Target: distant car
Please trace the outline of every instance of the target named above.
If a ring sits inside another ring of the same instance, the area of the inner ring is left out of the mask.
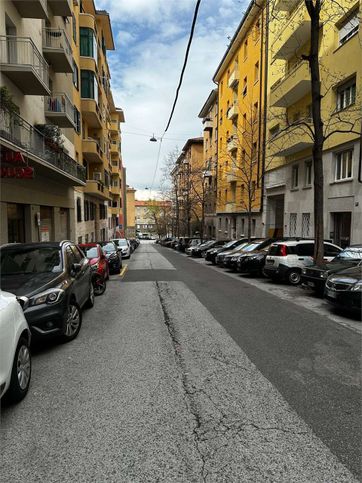
[[[189,242],[189,246],[185,249],[185,253],[188,255],[193,256],[199,256],[201,250],[204,248],[206,249],[212,242],[213,241],[208,240],[194,239]]]
[[[180,237],[178,241],[177,250],[181,252],[185,252],[186,248],[197,244],[202,242],[200,238],[198,238]]]
[[[91,280],[92,273],[89,262],[80,249],[73,243],[69,241],[49,242],[3,245],[0,250],[0,263],[1,289],[13,293],[19,297],[26,297],[29,301],[23,311],[33,335],[40,337],[59,335],[65,343],[74,339],[80,331],[82,320],[82,308],[87,305],[92,307],[94,303],[94,292]]]
[[[105,280],[109,279],[109,266],[108,261],[100,245],[96,243],[90,243],[86,244],[80,244],[78,245],[90,262],[91,269],[101,275]]]
[[[362,266],[356,266],[331,275],[327,278],[326,282],[324,295],[327,301],[337,307],[344,310],[353,312],[361,318],[362,312]]]
[[[271,243],[269,239],[261,239],[259,240],[253,240],[252,242],[248,243],[244,246],[242,245],[232,253],[224,257],[223,262],[223,266],[233,271],[237,271],[237,264],[240,257],[244,256],[245,253],[251,253],[256,250],[260,250]]]
[[[117,239],[112,239],[111,241],[115,243],[117,247],[120,252],[123,259],[129,259],[131,255],[131,249],[130,242],[125,238],[121,238]]]
[[[313,265],[310,267],[306,267],[302,269],[301,281],[303,285],[311,288],[320,295],[323,295],[325,286],[326,279],[332,274],[348,268],[362,264],[362,245],[354,245],[344,249],[334,258],[329,263],[325,263],[321,265]]]
[[[206,261],[210,261],[214,264],[216,264],[216,256],[220,253],[224,252],[225,251],[230,251],[237,248],[239,246],[247,241],[247,239],[238,239],[240,240],[235,240],[227,241],[229,240],[224,240],[224,244],[221,246],[212,248],[207,250],[205,254],[205,259]]]
[[[217,240],[211,240],[207,242],[205,242],[205,243],[195,247],[191,255],[194,257],[205,257],[207,250],[213,248],[218,248],[224,245],[226,243],[225,242],[221,240],[215,241]]]
[[[122,257],[120,251],[117,246],[113,241],[102,241],[104,242],[99,242],[99,246],[100,245],[104,254],[107,259],[109,266],[109,274],[119,274],[121,270],[122,266]]]
[[[274,280],[282,280],[294,285],[298,285],[301,281],[302,269],[313,265],[314,240],[298,239],[283,241],[274,243],[270,246],[268,254],[266,258],[263,273],[270,278]],[[338,246],[328,242],[324,242],[325,260],[329,262],[343,250]]]
[[[10,402],[18,402],[26,396],[29,388],[31,376],[31,357],[30,348],[31,334],[28,325],[24,316],[22,307],[15,295],[0,290],[0,398],[4,397]]]

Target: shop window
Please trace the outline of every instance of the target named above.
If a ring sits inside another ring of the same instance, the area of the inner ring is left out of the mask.
[[[350,149],[343,151],[336,154],[335,175],[335,181],[345,180],[348,179],[352,179],[352,169],[353,149]]]

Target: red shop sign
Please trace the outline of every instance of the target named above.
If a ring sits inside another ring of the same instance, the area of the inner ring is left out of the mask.
[[[26,165],[27,163],[24,157],[23,153],[19,152],[10,151],[6,151],[2,153],[2,162],[21,165]]]
[[[30,167],[1,167],[0,170],[0,178],[7,178],[28,179],[33,179],[34,177],[34,168]]]

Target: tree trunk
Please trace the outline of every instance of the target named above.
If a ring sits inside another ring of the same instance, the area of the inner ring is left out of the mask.
[[[323,124],[321,116],[321,90],[318,51],[319,47],[320,15],[321,0],[315,0],[315,4],[312,0],[305,0],[305,4],[311,19],[311,39],[310,52],[308,58],[311,74],[312,108],[312,112],[314,131],[313,160],[314,172],[314,235],[315,239],[314,256],[315,263],[319,264],[323,263],[324,253],[324,186],[323,163],[323,147],[324,141]]]

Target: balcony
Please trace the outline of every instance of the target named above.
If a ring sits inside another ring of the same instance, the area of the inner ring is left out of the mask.
[[[269,139],[270,152],[272,156],[283,156],[283,157],[295,155],[305,150],[312,148],[313,142],[311,138],[307,126],[297,125],[295,126],[291,126],[289,130],[284,131],[270,140]],[[311,120],[306,120],[311,127]]]
[[[111,172],[113,175],[117,175],[120,176],[120,168],[118,164],[119,163],[115,164],[112,163],[111,166]]]
[[[55,16],[60,16],[64,17],[71,16],[72,12],[71,9],[70,0],[48,0],[48,4],[50,7],[52,11]]]
[[[46,0],[13,0],[12,2],[15,6],[17,10],[22,18],[27,18],[42,19],[46,20],[48,17],[47,7]]]
[[[236,102],[230,107],[229,108],[227,112],[227,117],[230,121],[231,120],[235,119],[238,115],[238,105]]]
[[[119,185],[117,186],[110,186],[110,193],[113,195],[120,196],[121,190],[120,191],[120,187]]]
[[[49,84],[49,69],[46,61],[36,47],[32,40],[27,37],[10,36],[0,35],[0,70],[26,95],[50,95]]]
[[[308,61],[303,61],[299,63],[289,72],[282,78],[277,81],[271,88],[270,101],[270,105],[276,107],[287,107],[295,103],[309,93],[311,89],[311,79]]]
[[[237,149],[237,142],[236,138],[232,137],[227,140],[227,151],[230,152],[231,152]]]
[[[119,154],[119,143],[117,142],[113,142],[112,140],[111,145],[111,153],[114,154]]]
[[[229,88],[233,88],[236,87],[239,82],[239,72],[235,70],[230,74],[228,81],[228,86]]]
[[[44,99],[44,104],[45,116],[54,124],[60,127],[65,128],[75,128],[74,117],[74,107],[67,95],[64,93],[55,93],[50,96],[46,96]]]
[[[104,185],[103,182],[96,180],[87,180],[86,183],[84,190],[85,193],[93,196],[102,200],[109,200],[110,197],[109,192],[109,188]]]
[[[102,128],[102,124],[100,112],[97,102],[93,99],[85,99],[81,98],[81,109],[83,118],[87,123],[90,128],[98,129]]]
[[[226,179],[227,183],[233,183],[237,181],[237,169],[235,168],[231,168],[226,174]]]
[[[276,11],[284,11],[290,13],[296,6],[300,1],[301,0],[276,0],[275,3],[275,7],[274,7]]]
[[[52,67],[55,72],[68,73],[72,73],[73,71],[72,53],[70,43],[67,35],[65,31],[61,29],[45,28],[43,31],[43,50],[44,56]]]
[[[110,209],[110,211],[111,215],[115,216],[119,216],[120,212],[120,208],[116,207],[113,207],[113,205]]]
[[[282,29],[276,37],[276,40],[273,45],[274,58],[277,58],[287,60],[294,56],[299,49],[309,41],[311,32],[311,23],[309,15],[303,1],[303,6],[297,8],[293,14],[289,19],[282,22]]]
[[[118,134],[119,132],[119,121],[114,119],[112,119],[110,123],[110,124],[109,128],[112,134]]]
[[[205,118],[203,121],[203,130],[211,132],[213,128],[213,123],[211,119],[209,118]]]
[[[14,113],[10,113],[3,108],[0,108],[0,141],[2,145],[13,150],[26,153],[26,156],[29,160],[29,165],[34,166],[36,173],[41,173],[48,177],[71,186],[84,186],[86,179],[86,173],[85,168],[51,142],[39,131],[31,125],[24,119]]]
[[[88,139],[83,139],[82,143],[82,147],[83,153],[87,161],[94,163],[102,163],[103,165],[103,152],[102,152],[100,144],[100,140],[95,139],[91,138],[86,138]]]

